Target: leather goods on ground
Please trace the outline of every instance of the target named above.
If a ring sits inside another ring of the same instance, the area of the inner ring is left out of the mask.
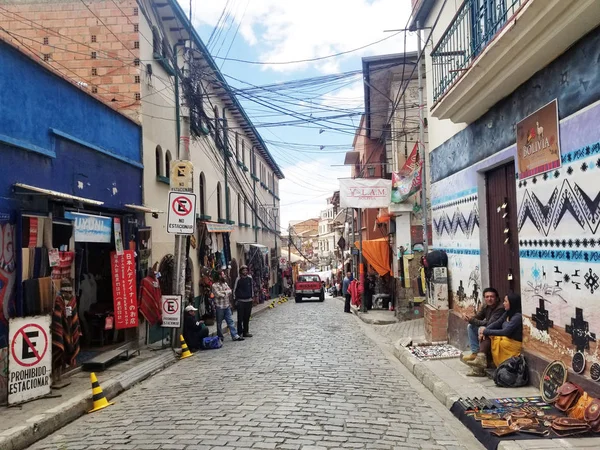
[[[498,436],[496,437],[501,437],[517,433],[519,429],[508,427],[504,427],[500,428],[497,428],[489,432],[492,434]]]
[[[566,417],[561,417],[563,418],[558,418],[553,421],[551,427],[554,432],[559,436],[564,437],[584,433],[590,431],[590,427],[585,421]]]
[[[542,436],[546,436],[549,434],[549,430],[545,428],[541,427],[531,427],[529,428],[520,428],[519,432],[521,433],[537,435]]]
[[[565,412],[575,405],[582,393],[582,389],[578,386],[570,382],[566,382],[561,386],[557,389],[558,397],[554,405],[556,408],[564,412]]]
[[[588,406],[593,400],[585,391],[578,400],[576,404],[568,411],[568,416],[575,419],[584,420],[584,414]]]
[[[592,431],[596,433],[600,432],[600,399],[592,399],[592,400],[586,409],[584,413],[584,419],[590,426]]]

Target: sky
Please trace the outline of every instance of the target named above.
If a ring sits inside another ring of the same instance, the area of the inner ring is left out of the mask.
[[[397,53],[416,50],[415,38],[410,32],[405,39],[403,32],[383,32],[407,27],[411,8],[409,0],[191,0],[192,14],[192,22],[231,86],[241,90],[238,98],[285,175],[285,179],[280,181],[280,220],[282,229],[286,229],[289,221],[317,217],[326,206],[326,200],[339,186],[338,178],[350,177],[350,168],[342,166],[346,152],[352,150],[352,142],[363,108],[362,57]],[[287,64],[280,63],[325,57],[343,52],[349,53],[316,61]],[[322,77],[315,81],[283,85],[279,83]],[[189,14],[190,0],[178,0]],[[232,59],[256,62],[261,64],[243,63]],[[250,90],[254,85],[265,88]]]

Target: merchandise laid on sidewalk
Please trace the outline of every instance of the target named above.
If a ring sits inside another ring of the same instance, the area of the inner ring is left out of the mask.
[[[448,344],[442,344],[438,345],[420,345],[408,347],[412,354],[420,360],[447,359],[460,357],[461,351],[453,346]]]

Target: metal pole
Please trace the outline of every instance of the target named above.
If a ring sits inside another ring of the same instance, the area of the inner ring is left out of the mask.
[[[424,254],[428,254],[428,220],[427,187],[427,180],[426,169],[427,165],[424,138],[424,110],[423,91],[422,68],[422,63],[421,56],[422,48],[420,23],[416,21],[418,40],[417,38],[418,47],[417,52],[419,60],[417,65],[418,73],[418,90],[419,112],[419,153],[421,164],[421,206],[423,230],[423,246]]]
[[[222,116],[222,137],[219,141],[223,149],[224,165],[224,178],[225,200],[225,217],[227,224],[230,220],[230,202],[228,184],[228,161],[229,157],[228,138],[228,129],[226,116],[225,115],[227,110],[223,107]]]
[[[352,209],[352,241],[350,246],[351,256],[352,263],[351,272],[355,274],[356,263],[355,262],[355,256],[353,250],[355,247],[356,238],[355,237],[355,226],[354,209]]]
[[[358,265],[359,269],[359,280],[363,293],[360,293],[361,307],[362,312],[365,313],[367,312],[366,305],[364,299],[365,275],[364,271],[363,256],[363,251],[362,244],[363,246],[362,227],[362,209],[358,207],[358,219],[359,245]]]

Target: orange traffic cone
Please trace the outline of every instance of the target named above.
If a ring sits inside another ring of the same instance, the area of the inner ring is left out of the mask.
[[[87,412],[91,413],[105,408],[114,404],[113,402],[108,402],[100,386],[95,373],[91,373],[90,377],[92,386],[93,402],[93,409]]]
[[[180,335],[180,339],[182,352],[181,355],[180,359],[184,359],[193,356],[193,354],[189,349],[184,339],[183,335]]]

